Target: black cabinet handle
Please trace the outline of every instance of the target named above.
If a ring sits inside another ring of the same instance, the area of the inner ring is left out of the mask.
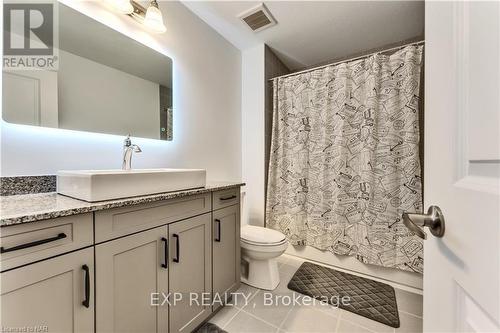
[[[217,228],[217,233],[215,239],[216,242],[220,242],[221,240],[221,220],[219,219],[215,219],[216,224]]]
[[[9,248],[0,247],[0,254],[10,252],[40,245],[58,240],[63,239],[67,237],[65,233],[59,233],[57,236],[45,239],[32,242],[16,246]]]
[[[173,259],[174,262],[179,263],[180,261],[180,239],[178,234],[173,234],[173,237],[176,238],[176,257],[174,258]]]
[[[164,263],[160,266],[166,269],[168,268],[168,240],[164,237],[161,238],[161,239],[164,243]]]
[[[82,267],[85,273],[85,298],[81,305],[86,306],[84,307],[89,308],[90,304],[90,273],[89,268],[85,263]]]
[[[231,200],[237,198],[237,196],[235,195],[231,195],[233,196],[225,197],[221,197],[220,200],[223,201]]]

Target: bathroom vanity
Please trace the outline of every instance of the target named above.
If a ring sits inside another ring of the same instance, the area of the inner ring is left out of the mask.
[[[212,302],[214,295],[222,296],[238,289],[240,282],[240,187],[240,183],[208,185],[204,188],[93,203],[73,199],[53,193],[18,195],[1,198],[1,265],[2,327],[38,328],[48,332],[191,332],[220,308],[220,304]],[[165,296],[182,293],[183,298],[175,302],[172,295],[167,303]]]

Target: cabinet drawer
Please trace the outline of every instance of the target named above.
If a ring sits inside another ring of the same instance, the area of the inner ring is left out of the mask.
[[[213,197],[213,210],[215,210],[233,205],[239,203],[240,197],[240,187],[235,187],[237,188],[233,188],[225,190],[217,191],[212,193]]]
[[[138,205],[101,211],[95,213],[95,227],[96,243],[98,243],[144,230],[152,228],[183,219],[209,212],[211,208],[211,194],[207,193],[202,195],[191,196],[152,203]]]
[[[4,227],[1,230],[0,246],[2,247],[0,257],[1,271],[7,270],[64,253],[88,246],[93,245],[93,228],[92,213],[83,214],[37,222]]]

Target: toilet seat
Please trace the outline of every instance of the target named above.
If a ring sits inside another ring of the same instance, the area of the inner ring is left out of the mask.
[[[273,246],[278,246],[287,243],[287,241],[285,238],[283,241],[275,243],[266,243],[254,242],[247,240],[246,240],[242,238],[241,241],[243,243],[250,245],[266,247]]]
[[[287,242],[285,235],[278,231],[262,227],[254,226],[250,226],[248,225],[241,228],[241,241],[246,244],[258,246],[277,246],[282,245]]]
[[[255,251],[253,252],[268,253],[283,252],[287,249],[288,245],[288,243],[286,240],[282,243],[278,244],[267,245],[257,244],[253,244],[242,241],[240,243],[241,248],[246,250]]]

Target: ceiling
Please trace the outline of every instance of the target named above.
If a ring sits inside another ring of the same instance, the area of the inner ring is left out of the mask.
[[[206,22],[239,49],[243,50],[262,43],[269,45],[286,65],[293,70],[344,57],[421,36],[424,32],[424,1],[270,1],[264,2],[279,24],[255,34],[237,16],[261,3],[253,1],[183,1],[184,5]]]

